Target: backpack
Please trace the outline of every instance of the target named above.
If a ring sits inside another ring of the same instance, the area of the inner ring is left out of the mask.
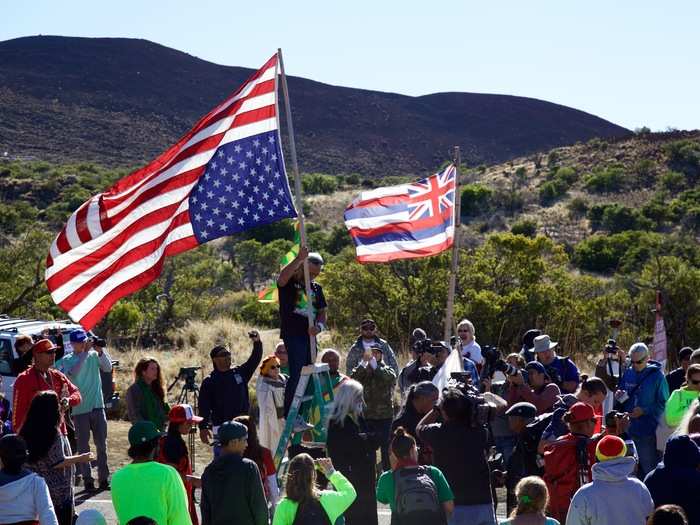
[[[411,466],[398,469],[393,472],[394,484],[394,512],[392,518],[392,525],[410,525],[447,524],[438,496],[436,484],[429,475],[427,469],[423,466]]]
[[[323,508],[319,500],[315,498],[312,498],[300,504],[299,505],[292,525],[331,525],[330,520],[326,512]]]
[[[568,435],[549,445],[544,454],[544,474],[543,478],[547,486],[550,496],[549,507],[550,515],[561,522],[566,521],[567,512],[574,493],[583,485],[591,481],[591,467],[595,460],[595,446],[598,440],[584,437]]]

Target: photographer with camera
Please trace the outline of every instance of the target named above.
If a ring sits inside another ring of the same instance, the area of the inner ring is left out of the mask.
[[[91,338],[82,330],[74,330],[68,335],[73,351],[55,363],[55,368],[67,375],[80,391],[82,399],[80,404],[72,408],[72,416],[75,427],[78,453],[90,453],[90,432],[92,435],[96,449],[99,490],[109,490],[109,471],[107,459],[107,424],[100,372],[112,372],[111,358],[106,349],[106,343],[103,339]],[[78,464],[78,472],[83,478],[85,490],[90,492],[95,490],[90,463]]]
[[[406,375],[411,385],[422,381],[432,381],[438,373],[451,353],[450,347],[444,341],[433,341],[428,338],[417,343],[416,350],[419,356],[418,362],[423,364]],[[463,356],[462,363],[464,372],[469,375],[472,384],[478,386],[479,382],[479,374],[473,361]]]
[[[547,412],[551,410],[561,392],[558,386],[551,382],[550,378],[543,364],[536,361],[527,364],[524,371],[527,372],[527,385],[525,382],[525,374],[521,373],[513,375],[508,375],[507,380],[511,383],[508,395],[508,405],[512,406],[517,403],[523,401],[533,404],[537,409],[538,415]]]
[[[394,351],[385,339],[381,339],[378,335],[377,326],[374,320],[368,318],[363,320],[360,325],[360,335],[353,344],[349,350],[346,359],[346,364],[347,374],[351,375],[353,371],[358,365],[368,351],[375,347],[379,348],[383,356],[383,360],[394,372],[396,378],[399,374],[399,370]]]
[[[603,381],[608,389],[608,393],[604,402],[603,412],[604,414],[612,410],[614,402],[614,393],[618,388],[620,380],[624,371],[626,360],[626,352],[618,346],[615,339],[608,339],[603,351],[603,357],[596,363],[595,376]]]
[[[561,357],[557,355],[555,349],[559,343],[551,341],[550,336],[545,334],[536,337],[533,342],[533,350],[537,359],[544,367],[551,381],[557,385],[563,393],[574,393],[579,385],[580,379],[579,370],[569,357]]]
[[[414,374],[416,370],[427,363],[421,363],[419,359],[420,355],[416,348],[420,341],[427,339],[427,336],[424,330],[420,328],[413,329],[413,331],[409,340],[409,349],[410,359],[407,365],[402,368],[398,376],[398,384],[401,395],[402,401],[404,400],[408,390],[414,383],[408,380],[409,375]]]
[[[454,493],[454,511],[449,521],[450,525],[464,524],[483,525],[496,525],[492,496],[490,472],[486,457],[490,447],[487,427],[474,412],[482,409],[474,402],[469,400],[463,391],[458,388],[448,387],[443,393],[441,402],[432,409],[417,425],[417,436],[433,449],[433,464],[442,471]],[[495,405],[486,407],[495,409]]]
[[[247,334],[253,343],[252,351],[248,360],[241,365],[232,367],[231,353],[225,346],[216,346],[211,350],[210,355],[214,367],[211,373],[202,382],[199,397],[199,414],[204,420],[199,424],[201,440],[208,445],[212,438],[212,430],[216,433],[220,425],[226,421],[230,421],[236,416],[249,414],[250,406],[248,388],[248,383],[262,360],[263,346],[257,331],[253,330]]]

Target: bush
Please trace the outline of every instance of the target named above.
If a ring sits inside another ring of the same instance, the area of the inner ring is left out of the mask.
[[[626,177],[622,167],[617,166],[603,169],[599,169],[588,175],[585,180],[584,187],[591,191],[599,193],[613,192],[620,191],[625,186]]]
[[[306,174],[302,176],[302,188],[305,194],[331,194],[337,190],[338,183],[335,177],[318,173]]]
[[[572,217],[579,218],[585,216],[588,210],[588,203],[584,198],[577,197],[572,199],[568,206],[569,212]]]
[[[628,207],[617,204],[606,204],[602,205],[595,205],[588,210],[588,218],[591,224],[591,228],[595,231],[599,229],[603,229],[612,233],[616,233],[629,230],[648,229],[652,229],[653,225],[652,221],[645,217],[638,211]]]
[[[678,172],[674,171],[670,171],[663,174],[660,179],[660,184],[661,188],[665,189],[672,193],[676,193],[682,190],[685,186],[686,181],[683,173]]]
[[[672,169],[683,173],[690,182],[695,182],[700,175],[700,142],[689,140],[680,140],[669,143],[664,146],[664,150],[668,157],[668,164]]]
[[[511,228],[511,233],[517,235],[521,235],[532,238],[536,237],[537,229],[537,222],[533,220],[527,219],[523,219],[513,224]]]
[[[360,184],[360,178],[358,174],[354,173],[350,174],[345,177],[345,183],[350,186],[356,186]]]
[[[556,167],[550,171],[547,177],[548,180],[541,185],[539,191],[539,198],[542,205],[547,206],[551,204],[560,197],[566,194],[571,185],[578,180],[578,175],[575,169],[570,167]]]
[[[460,215],[467,217],[475,217],[488,212],[491,208],[492,197],[493,193],[491,189],[481,184],[476,183],[464,185],[461,189],[461,206]]]
[[[639,183],[645,186],[653,184],[654,178],[655,164],[652,160],[648,159],[642,159],[635,163],[632,170],[636,177]]]

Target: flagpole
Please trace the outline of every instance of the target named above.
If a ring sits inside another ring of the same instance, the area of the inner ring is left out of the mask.
[[[461,164],[461,154],[459,146],[455,146],[453,151],[454,165],[456,170],[454,196],[455,201],[454,206],[455,214],[450,276],[446,309],[444,331],[444,340],[449,343],[452,333],[454,305],[454,300],[456,284],[456,280],[459,264],[460,226],[460,216],[461,200],[459,192],[459,168]]]
[[[300,231],[300,240],[301,246],[307,246],[301,181],[299,172],[292,118],[290,101],[281,47],[277,52],[280,69],[280,75],[282,86],[288,132],[292,169],[295,181],[295,203],[297,208]],[[308,264],[308,260],[304,259],[303,268],[307,301],[307,315],[309,328],[314,326],[313,310],[311,290],[311,282]],[[315,362],[316,358],[316,337],[309,335],[310,343],[311,363]]]

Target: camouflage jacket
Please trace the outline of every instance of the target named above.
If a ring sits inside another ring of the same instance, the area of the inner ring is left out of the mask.
[[[362,338],[358,336],[358,338],[349,350],[346,360],[347,375],[351,375],[353,371],[358,365],[364,353],[364,348],[362,342]],[[397,378],[399,374],[399,369],[395,354],[388,342],[378,337],[375,337],[375,343],[382,348],[383,362],[392,368]]]
[[[358,364],[353,370],[351,374],[351,378],[356,380],[362,384],[364,389],[364,399],[366,406],[364,412],[365,419],[390,419],[394,417],[394,412],[393,393],[396,380],[396,374],[392,368],[382,361],[377,364],[377,368],[373,369],[370,365],[365,366]]]

